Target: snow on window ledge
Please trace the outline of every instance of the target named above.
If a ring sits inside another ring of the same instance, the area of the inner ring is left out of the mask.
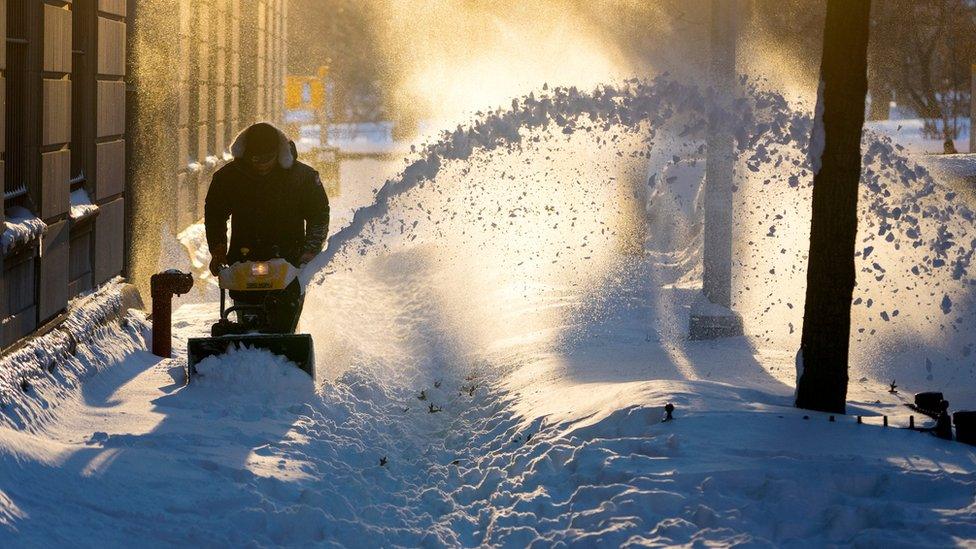
[[[39,239],[45,232],[47,225],[27,209],[16,205],[6,210],[6,217],[4,221],[4,229],[0,241],[0,248],[5,256],[18,246],[27,244]]]
[[[81,188],[72,192],[70,196],[70,210],[69,215],[72,222],[77,223],[88,218],[92,217],[98,213],[99,207],[91,202],[90,198],[85,189]]]

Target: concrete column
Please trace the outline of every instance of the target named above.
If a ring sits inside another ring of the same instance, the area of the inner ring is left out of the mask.
[[[184,9],[188,9],[190,2],[175,0],[127,0],[125,4],[127,68],[124,80],[126,84],[126,136],[123,145],[125,163],[123,171],[119,173],[125,198],[123,212],[125,235],[124,269],[129,281],[138,286],[143,295],[149,295],[149,277],[158,271],[163,229],[175,227],[177,185],[176,173],[187,164],[180,162],[187,146],[186,122],[188,113],[185,90],[188,51],[186,47]],[[100,196],[106,180],[99,175]],[[175,60],[169,63],[158,63],[159,58]],[[110,266],[110,257],[103,257]],[[170,14],[166,19],[158,14]],[[147,44],[153,45],[147,53]],[[102,198],[111,199],[106,193]]]
[[[731,308],[732,192],[734,169],[734,144],[732,136],[718,128],[711,128],[707,141],[706,187],[704,201],[705,214],[703,291],[711,302],[727,308]],[[710,78],[712,87],[724,97],[730,97],[735,84],[736,72],[736,23],[735,2],[727,0],[713,0],[711,31],[711,57]]]
[[[241,125],[246,126],[255,121],[281,122],[284,76],[285,72],[284,59],[284,2],[280,0],[243,0],[240,16],[240,82],[239,100]]]
[[[707,165],[704,204],[703,293],[691,311],[690,339],[708,339],[741,335],[742,331],[741,319],[731,309],[733,191],[735,148],[733,137],[719,128],[711,128],[707,142]],[[736,22],[741,5],[738,0],[712,0],[711,8],[712,14],[710,33],[710,75],[711,85],[722,97],[731,99],[736,86],[736,49],[737,27]]]
[[[228,43],[227,23],[228,17],[228,1],[220,0],[213,4],[212,11],[213,21],[211,25],[211,33],[213,37],[213,44],[211,50],[211,76],[212,80],[211,109],[213,120],[211,125],[212,147],[213,154],[219,157],[229,146],[226,135],[227,131],[227,115],[228,77],[227,73]]]
[[[241,9],[240,0],[229,0],[228,41],[229,68],[228,84],[229,92],[227,118],[229,127],[228,134],[228,148],[232,143],[233,139],[242,128],[244,120],[241,115],[242,89],[241,83],[242,79],[241,20]]]
[[[279,53],[279,61],[281,69],[279,77],[279,100],[278,102],[280,117],[284,119],[284,86],[288,73],[288,28],[287,24],[288,18],[288,0],[281,0],[280,5],[280,21],[278,41],[280,46]]]
[[[239,67],[238,92],[238,111],[240,130],[249,125],[261,116],[263,103],[260,96],[263,92],[261,87],[264,62],[261,58],[264,53],[260,43],[263,38],[263,30],[259,29],[259,24],[263,25],[264,17],[258,8],[263,8],[263,1],[259,7],[257,0],[240,0],[237,23],[239,27],[237,44],[239,56],[237,60]]]

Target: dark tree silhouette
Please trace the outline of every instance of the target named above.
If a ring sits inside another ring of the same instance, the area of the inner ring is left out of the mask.
[[[969,91],[971,63],[976,53],[976,4],[971,0],[876,0],[873,5],[873,23],[869,58],[875,74],[879,75],[884,85],[895,93],[899,102],[911,107],[924,121],[923,131],[930,137],[950,141],[958,137],[962,129],[961,123],[970,112]]]
[[[855,283],[855,249],[857,230],[857,203],[861,166],[861,138],[865,115],[867,87],[867,52],[870,23],[870,0],[828,0],[826,17],[818,115],[814,125],[812,146],[814,159],[821,146],[820,165],[814,179],[811,236],[805,308],[796,403],[798,407],[836,413],[845,413],[847,388],[852,296]]]

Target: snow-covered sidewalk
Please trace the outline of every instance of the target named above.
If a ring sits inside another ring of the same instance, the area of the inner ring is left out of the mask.
[[[759,352],[762,363],[741,360],[751,349],[745,338],[719,344],[648,340],[643,309],[621,294],[616,314],[601,325],[614,328],[614,336],[588,324],[571,346],[541,347],[531,338],[508,345],[509,365],[455,362],[446,348],[421,356],[418,351],[437,348],[436,333],[426,349],[408,348],[420,342],[403,336],[402,372],[382,376],[382,363],[349,371],[316,390],[302,373],[259,351],[242,351],[211,365],[210,376],[184,387],[181,364],[140,353],[89,381],[54,421],[35,434],[0,431],[0,536],[7,545],[125,546],[137,540],[144,546],[342,545],[347,546],[471,546],[692,544],[948,546],[975,538],[972,449],[908,431],[856,424],[850,416],[834,422],[790,408],[789,389],[764,368],[787,365]],[[180,342],[204,330],[212,314],[210,306],[187,306],[177,318]],[[399,282],[359,285],[357,292],[417,297],[426,292],[420,277]],[[435,312],[418,299],[401,302],[397,321],[430,326]],[[539,294],[576,307],[582,292],[553,287]],[[665,402],[678,406],[674,422],[661,423]],[[618,366],[599,368],[600,356]]]

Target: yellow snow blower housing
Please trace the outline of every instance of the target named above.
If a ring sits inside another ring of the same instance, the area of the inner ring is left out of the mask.
[[[283,259],[275,259],[268,261],[244,262],[233,264],[219,273],[219,284],[222,289],[232,291],[280,291],[285,289],[298,277],[298,270],[291,264]]]

